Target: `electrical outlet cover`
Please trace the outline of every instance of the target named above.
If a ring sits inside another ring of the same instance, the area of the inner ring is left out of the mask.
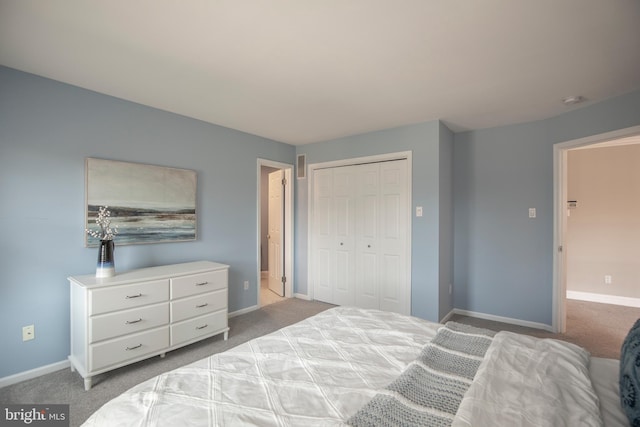
[[[35,338],[34,325],[30,325],[22,328],[23,340],[24,341],[32,340]]]

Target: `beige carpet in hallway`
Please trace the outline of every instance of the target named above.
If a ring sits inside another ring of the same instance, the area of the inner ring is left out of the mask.
[[[286,298],[282,297],[278,295],[274,292],[269,289],[268,282],[268,277],[261,277],[260,301],[260,305],[261,307],[278,302],[284,301]]]

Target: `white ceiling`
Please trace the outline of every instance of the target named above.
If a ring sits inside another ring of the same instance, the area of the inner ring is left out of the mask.
[[[640,0],[138,0],[0,0],[0,64],[103,93],[264,137],[296,145],[441,118],[454,131],[484,128],[546,118],[640,88]],[[561,103],[562,97],[582,94],[588,102],[568,107]]]

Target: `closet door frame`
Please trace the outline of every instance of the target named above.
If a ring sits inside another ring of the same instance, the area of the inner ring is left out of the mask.
[[[407,278],[404,291],[405,300],[402,305],[403,307],[403,314],[411,315],[411,272],[412,254],[411,247],[412,225],[412,151],[404,151],[377,155],[353,158],[318,163],[308,164],[308,213],[307,211],[308,229],[307,250],[308,258],[307,262],[308,268],[307,278],[309,299],[313,300],[315,283],[314,272],[315,268],[311,259],[313,253],[315,233],[314,214],[314,176],[315,170],[320,169],[397,160],[407,160],[407,229],[405,270],[407,274]]]

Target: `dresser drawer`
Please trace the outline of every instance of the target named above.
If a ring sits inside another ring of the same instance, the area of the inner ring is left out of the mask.
[[[228,323],[227,318],[227,309],[221,311],[171,325],[171,346],[196,339],[198,337],[210,334],[218,333],[227,328]]]
[[[220,270],[174,278],[171,279],[171,298],[174,299],[227,288],[227,269]]]
[[[202,315],[227,308],[227,292],[226,288],[221,290],[217,291],[185,298],[171,302],[171,319],[173,323]]]
[[[89,371],[96,371],[109,366],[117,364],[155,352],[157,352],[169,346],[169,328],[167,326],[160,328],[131,335],[89,346]]]
[[[147,306],[95,316],[90,318],[89,323],[89,329],[90,333],[89,342],[94,343],[100,341],[165,325],[169,323],[169,302]]]
[[[169,280],[165,279],[161,280],[127,285],[108,287],[93,290],[89,293],[90,315],[94,315],[119,310],[127,309],[155,303],[167,301],[169,298]]]

